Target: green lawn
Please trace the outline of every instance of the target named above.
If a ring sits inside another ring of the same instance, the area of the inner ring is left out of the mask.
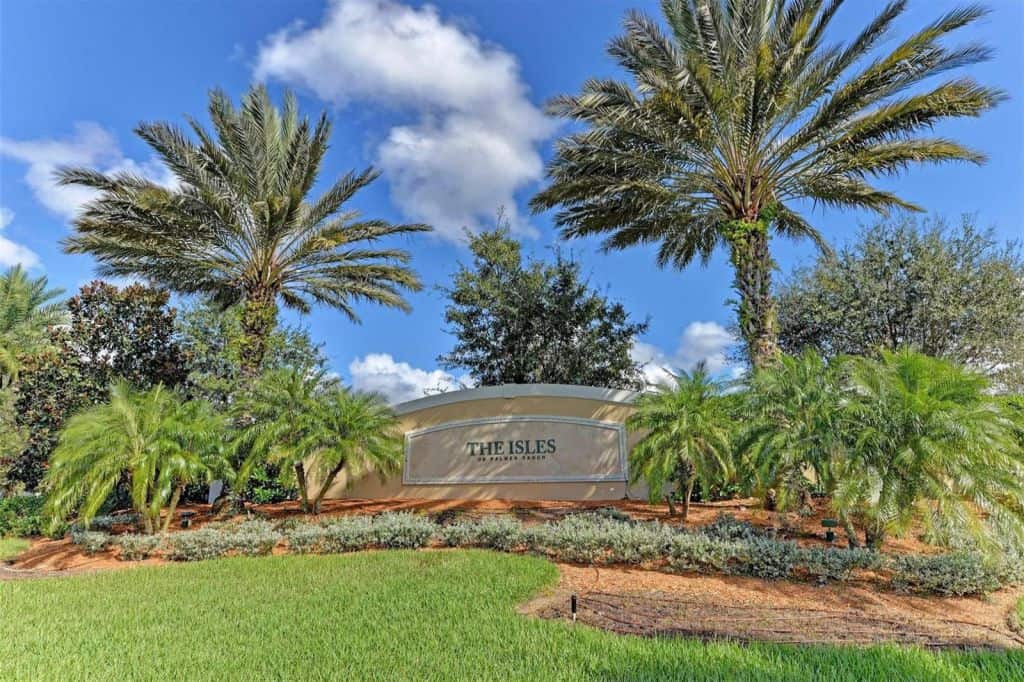
[[[0,679],[436,679],[595,679],[760,680],[783,679],[879,680],[1024,680],[1024,654],[931,653],[916,649],[878,648],[868,650],[713,644],[677,639],[653,640],[618,636],[584,627],[537,620],[517,615],[513,606],[556,581],[556,567],[542,559],[475,551],[418,552],[390,551],[338,556],[291,556],[233,559],[118,571],[73,578],[0,583]]]
[[[0,561],[15,557],[29,547],[30,541],[20,538],[0,538]]]

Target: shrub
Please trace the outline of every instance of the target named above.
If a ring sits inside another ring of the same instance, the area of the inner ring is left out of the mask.
[[[291,551],[301,554],[319,553],[323,551],[323,542],[328,530],[325,526],[314,524],[302,524],[289,526],[283,530],[285,539]]]
[[[523,543],[523,530],[522,525],[518,520],[505,516],[494,516],[474,521],[468,520],[455,522],[443,527],[439,530],[440,540],[450,547],[481,547],[495,549],[501,551],[510,551]]]
[[[137,525],[140,520],[139,514],[134,512],[122,512],[114,514],[96,516],[88,523],[88,530],[103,531],[110,531],[114,525]],[[82,529],[83,527],[77,522],[72,525],[72,529]]]
[[[171,533],[168,537],[165,553],[166,558],[175,561],[197,561],[222,557],[228,552],[229,546],[227,541],[228,535],[223,530],[213,527],[206,527],[192,531]]]
[[[37,536],[43,534],[43,509],[45,498],[41,496],[13,496],[0,498],[0,537],[12,536],[21,537]]]
[[[751,540],[765,537],[764,532],[750,523],[736,519],[732,514],[721,513],[712,522],[700,529],[703,534],[711,538],[722,540]]]
[[[699,572],[718,571],[724,571],[729,561],[738,551],[734,542],[724,541],[699,533],[678,533],[671,539],[668,549],[668,564],[671,570],[680,572],[695,571]]]
[[[119,549],[119,559],[129,561],[136,561],[145,559],[152,555],[163,540],[163,536],[153,535],[125,534],[116,537],[114,543]]]
[[[372,522],[374,545],[383,548],[410,549],[423,547],[429,542],[436,528],[435,524],[426,517],[409,513],[395,513],[387,512],[374,517]]]
[[[885,566],[885,556],[867,549],[809,548],[800,549],[800,563],[809,575],[824,580],[844,581],[849,579],[854,569],[879,569]]]
[[[269,555],[282,538],[282,534],[278,532],[273,524],[267,521],[257,519],[246,521],[225,531],[228,551],[245,556],[258,556]]]
[[[986,559],[978,554],[961,552],[932,556],[904,555],[892,557],[891,562],[893,573],[892,584],[895,589],[913,592],[930,593],[952,596],[979,594],[998,589],[1000,585],[998,564]]]
[[[76,530],[71,532],[71,538],[73,543],[82,547],[87,554],[92,554],[105,550],[110,544],[112,539],[110,535],[104,532],[96,531]]]
[[[578,514],[567,517],[556,523],[532,528],[522,534],[523,542],[532,550],[550,555],[561,560],[580,563],[640,563],[661,558],[670,544],[674,532],[668,527],[658,523],[644,524],[615,520],[599,514]]]
[[[726,570],[731,573],[772,580],[792,577],[800,559],[800,550],[796,543],[788,541],[778,541],[765,538],[754,538],[754,539],[734,541],[733,546],[738,550],[727,565]]]
[[[376,540],[372,518],[364,516],[344,517],[327,525],[320,541],[319,551],[323,553],[341,553],[365,549],[374,545]]]

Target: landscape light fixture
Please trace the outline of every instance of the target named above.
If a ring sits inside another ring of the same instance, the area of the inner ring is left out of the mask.
[[[577,619],[577,606],[578,602],[576,594],[572,594],[570,601],[572,620],[575,623]]]

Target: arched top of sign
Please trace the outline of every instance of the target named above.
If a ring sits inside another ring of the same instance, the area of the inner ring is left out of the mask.
[[[488,386],[434,394],[399,404],[394,407],[395,412],[400,415],[407,414],[429,408],[461,402],[491,399],[511,399],[529,397],[579,399],[622,404],[632,404],[639,394],[629,390],[596,387],[558,384],[507,384],[498,386]]]

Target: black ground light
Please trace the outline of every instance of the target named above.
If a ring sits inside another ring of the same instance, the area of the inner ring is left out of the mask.
[[[577,621],[577,604],[578,602],[576,593],[571,595],[570,604],[573,623]]]

